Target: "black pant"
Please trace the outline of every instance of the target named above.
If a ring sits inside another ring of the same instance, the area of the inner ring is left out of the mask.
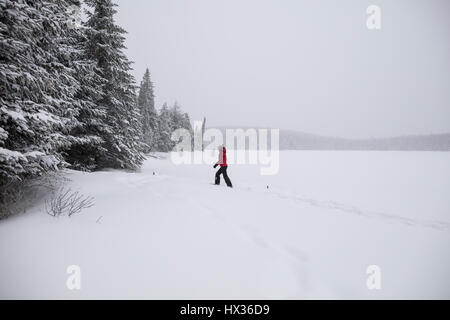
[[[226,183],[228,187],[232,187],[232,184],[227,174],[227,166],[223,166],[225,167],[220,167],[220,169],[216,172],[215,179],[215,184],[218,185],[220,184],[220,175],[222,174]]]

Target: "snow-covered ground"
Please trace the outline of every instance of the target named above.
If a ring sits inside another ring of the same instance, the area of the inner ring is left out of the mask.
[[[71,218],[66,217],[54,218],[46,214],[42,203],[25,214],[0,222],[0,298],[107,298],[193,299],[338,298],[376,299],[383,298],[450,298],[450,152],[398,152],[282,151],[280,158],[280,173],[274,176],[260,176],[258,166],[234,165],[228,169],[235,188],[211,186],[215,170],[209,165],[176,166],[168,159],[149,158],[139,172],[106,171],[93,173],[67,171],[71,187],[95,198],[94,206]],[[381,271],[381,290],[368,290],[366,269],[369,265],[378,265]],[[81,290],[67,290],[68,265],[78,265],[81,269]]]

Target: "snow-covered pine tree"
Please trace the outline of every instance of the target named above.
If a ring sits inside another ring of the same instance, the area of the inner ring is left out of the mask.
[[[64,153],[66,160],[71,166],[74,169],[91,171],[97,169],[100,156],[107,151],[103,145],[105,142],[102,137],[113,131],[107,122],[107,116],[106,107],[98,102],[103,95],[103,86],[106,85],[106,80],[100,76],[100,70],[97,70],[97,64],[95,60],[90,59],[87,52],[88,40],[86,34],[88,29],[83,22],[81,25],[77,26],[70,25],[68,36],[66,39],[66,45],[70,51],[70,61],[75,71],[75,77],[78,83],[78,89],[75,94],[74,106],[76,110],[75,116],[77,120],[76,125],[71,127],[70,131],[71,141],[71,147]],[[73,0],[72,9],[76,8],[75,12],[81,12],[80,1]]]
[[[87,51],[88,58],[96,61],[100,76],[106,80],[106,84],[103,86],[102,95],[97,103],[107,111],[107,124],[111,127],[111,131],[104,133],[103,139],[106,151],[101,153],[98,160],[100,166],[135,169],[141,164],[144,159],[143,152],[146,146],[141,142],[142,130],[141,116],[136,104],[134,78],[130,73],[131,63],[123,52],[126,31],[114,23],[115,5],[111,0],[86,0],[86,4],[92,8],[93,12],[88,12],[87,31],[88,40]]]
[[[164,103],[160,111],[158,119],[158,127],[159,131],[158,136],[157,149],[158,151],[167,152],[172,150],[174,145],[173,141],[171,140],[172,128],[173,126],[171,122],[172,120],[171,114],[167,105],[167,103]]]
[[[191,147],[193,151],[194,149],[194,133],[188,113],[183,113],[182,116],[182,128],[186,129],[190,132],[191,136]]]
[[[172,131],[177,129],[180,128],[184,128],[192,132],[192,128],[188,114],[182,112],[182,109],[178,102],[175,102],[174,104],[169,110],[171,118]]]
[[[182,116],[182,122],[181,127],[186,129],[192,132],[193,130],[191,123],[190,118],[188,113],[183,113]]]
[[[177,129],[182,128],[189,130],[191,134],[191,137],[193,137],[193,131],[188,114],[182,112],[179,104],[176,101],[173,106],[169,108],[167,104],[168,103],[164,103],[160,111],[158,119],[159,137],[157,145],[158,147],[158,151],[166,152],[172,150],[176,143],[170,139],[173,132]]]
[[[181,115],[181,108],[177,101],[175,101],[175,103],[169,108],[169,112],[171,120],[170,123],[171,127],[171,131],[173,131],[177,129],[182,127],[182,120],[183,122]]]
[[[73,109],[74,93],[78,87],[73,70],[67,62],[66,55],[66,48],[58,46],[65,37],[66,26],[60,23],[68,20],[65,11],[72,3],[68,1],[22,1],[0,0],[0,86],[1,90],[0,103],[0,177],[2,185],[6,180],[18,180],[39,175],[46,171],[65,165],[60,152],[71,144],[67,131],[77,122],[73,115],[77,112]]]
[[[147,67],[140,86],[138,97],[138,104],[139,108],[142,118],[142,124],[143,128],[142,130],[143,140],[146,145],[148,145],[148,149],[145,151],[153,151],[157,149],[158,133],[158,116],[155,108],[154,99],[154,95],[153,84],[150,77],[150,73]]]
[[[22,1],[0,0],[0,172],[0,204],[2,211],[8,208],[8,201],[16,199],[10,192],[17,192],[21,182],[66,165],[62,154],[75,139],[70,134],[71,128],[78,126],[75,93],[79,87],[71,59],[73,51],[68,35],[69,6],[80,5],[78,0],[31,1]]]

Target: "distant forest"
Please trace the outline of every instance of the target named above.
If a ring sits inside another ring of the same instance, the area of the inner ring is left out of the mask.
[[[450,151],[450,133],[440,134],[420,135],[402,136],[386,138],[356,139],[350,139],[318,135],[292,130],[286,130],[280,129],[280,135],[279,146],[280,150],[387,150],[410,151]],[[231,129],[241,128],[245,130],[251,129],[248,127],[227,127]],[[215,127],[222,131],[225,137],[225,127]],[[268,139],[270,146],[270,135]],[[248,142],[248,138],[245,140]]]

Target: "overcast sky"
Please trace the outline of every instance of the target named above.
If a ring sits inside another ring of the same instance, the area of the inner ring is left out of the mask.
[[[165,101],[171,103],[176,99],[195,121],[207,116],[208,125],[264,126],[298,130],[318,134],[357,138],[450,132],[450,1],[446,0],[340,0],[131,0],[115,0],[119,5],[116,21],[129,32],[127,36],[128,57],[134,61],[134,74],[139,84],[146,67],[150,69],[155,86],[156,101],[158,109]],[[366,26],[366,7],[376,3],[381,9],[381,30],[368,30]]]

